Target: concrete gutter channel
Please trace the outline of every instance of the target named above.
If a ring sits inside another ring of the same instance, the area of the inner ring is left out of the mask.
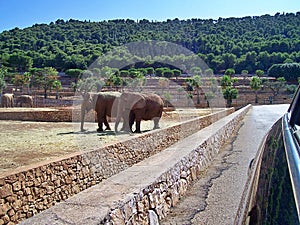
[[[183,139],[160,152],[107,179],[44,211],[20,223],[21,224],[39,225],[46,224],[124,224],[159,224],[160,220],[166,217],[171,207],[176,205],[180,199],[185,193],[192,182],[205,170],[234,131],[238,126],[240,122],[251,107],[251,104],[215,122],[209,126]]]

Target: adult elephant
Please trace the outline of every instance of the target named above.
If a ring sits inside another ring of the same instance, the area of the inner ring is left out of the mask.
[[[33,97],[29,95],[22,95],[18,97],[16,101],[16,105],[21,107],[25,106],[29,107],[33,107]]]
[[[5,108],[14,107],[14,94],[6,93],[2,95],[1,98],[1,107],[7,107]]]
[[[85,114],[88,112],[93,108],[96,112],[98,123],[98,127],[97,131],[102,133],[103,129],[103,122],[106,127],[106,130],[111,130],[111,129],[107,120],[107,116],[109,117],[116,116],[116,110],[114,110],[114,103],[117,107],[117,103],[114,101],[117,101],[121,94],[120,92],[102,92],[98,93],[87,93],[83,94],[83,100],[81,106],[81,131],[84,131],[84,122]]]
[[[154,129],[159,129],[159,121],[162,115],[163,109],[163,101],[158,95],[150,93],[141,93],[125,92],[121,94],[118,106],[118,110],[117,115],[115,126],[115,132],[118,132],[118,126],[122,116],[123,117],[124,123],[129,125],[129,127],[125,126],[124,128],[132,133],[132,126],[135,120],[136,124],[136,128],[135,133],[141,133],[140,125],[142,120],[154,120]]]

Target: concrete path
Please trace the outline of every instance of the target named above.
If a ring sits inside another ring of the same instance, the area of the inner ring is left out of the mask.
[[[201,179],[194,183],[186,195],[171,211],[167,217],[159,224],[164,225],[174,224],[183,225],[193,224],[198,225],[218,225],[216,224],[231,225],[234,223],[235,215],[237,211],[247,177],[248,166],[252,158],[254,158],[264,136],[274,123],[287,111],[288,105],[265,105],[263,106],[253,106],[245,117],[238,131],[220,153],[207,170]]]

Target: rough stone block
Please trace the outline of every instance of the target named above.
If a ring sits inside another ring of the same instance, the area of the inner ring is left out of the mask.
[[[6,204],[0,205],[0,216],[4,216],[6,213],[7,215],[7,213],[11,208],[9,204],[7,202]]]
[[[0,188],[0,197],[1,199],[12,195],[13,194],[12,187],[11,185],[7,184],[6,184]]]

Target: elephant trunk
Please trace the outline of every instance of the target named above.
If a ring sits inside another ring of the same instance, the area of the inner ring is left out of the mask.
[[[115,129],[114,127],[116,134],[118,131],[118,126],[120,122],[121,118],[122,117],[118,115],[116,119],[115,125]]]
[[[81,110],[81,123],[80,130],[83,131],[84,131],[84,127],[83,129],[84,124],[85,114],[85,110],[83,107]]]
[[[122,102],[119,98],[118,100],[117,113],[115,125],[115,131],[117,134],[118,130],[118,127],[123,113],[123,107]]]

